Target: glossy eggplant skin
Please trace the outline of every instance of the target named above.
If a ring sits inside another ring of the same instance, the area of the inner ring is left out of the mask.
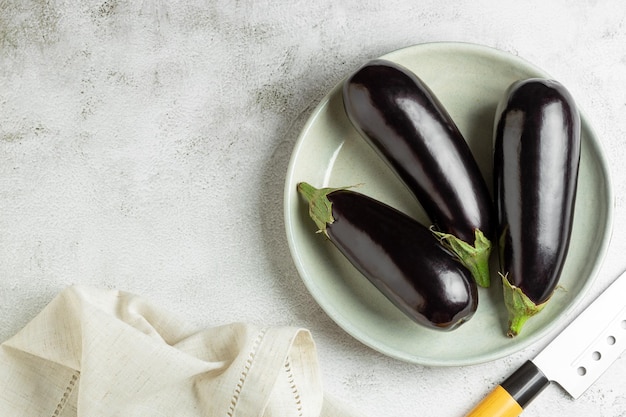
[[[568,250],[573,223],[581,147],[580,126],[580,116],[573,98],[563,85],[553,80],[537,79],[528,79],[513,83],[507,91],[496,112],[494,131],[495,142],[494,155],[494,189],[498,222],[500,265],[510,322],[509,337],[518,334],[526,319],[540,311],[551,296],[558,283]]]
[[[416,197],[442,238],[452,236],[484,252],[478,261],[470,259],[455,248],[450,247],[470,269],[481,286],[489,286],[489,273],[488,260],[491,249],[491,241],[495,235],[495,216],[492,199],[485,181],[466,141],[445,108],[434,94],[419,77],[407,69],[393,62],[378,59],[367,63],[355,72],[344,82],[342,94],[346,114],[355,128],[380,155]],[[482,233],[479,245],[477,231]],[[451,243],[447,238],[442,243]]]
[[[469,271],[447,250],[440,244],[427,227],[401,212],[366,195],[345,189],[317,189],[306,183],[300,183],[297,188],[309,203],[309,213],[320,229],[349,261],[379,290],[402,311],[414,321],[432,329],[443,330],[453,330],[471,318],[477,307],[477,287]]]

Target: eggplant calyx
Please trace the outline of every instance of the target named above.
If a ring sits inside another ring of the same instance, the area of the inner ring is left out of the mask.
[[[318,227],[318,233],[320,232],[326,234],[326,225],[334,223],[334,219],[332,215],[332,204],[326,196],[335,189],[325,188],[318,189],[305,182],[301,182],[297,184],[297,190],[305,199],[308,203],[309,207],[309,215]]]
[[[510,283],[506,275],[500,274],[502,279],[503,284],[504,302],[508,312],[508,324],[507,337],[513,338],[521,332],[522,328],[528,319],[541,311],[545,306],[548,301],[538,304],[534,303],[520,288]]]
[[[466,242],[451,234],[438,231],[431,226],[431,231],[439,240],[442,245],[455,254],[460,261],[471,273],[478,285],[486,288],[490,286],[490,278],[489,261],[492,245],[489,239],[487,239],[480,229],[475,229],[475,241],[473,246]]]
[[[347,189],[352,187],[324,188],[316,188],[306,182],[301,182],[297,184],[297,190],[305,199],[309,205],[309,215],[318,227],[318,233],[323,233],[328,237],[326,230],[327,225],[332,224],[335,220],[332,214],[332,204],[328,197],[329,194],[335,191]]]

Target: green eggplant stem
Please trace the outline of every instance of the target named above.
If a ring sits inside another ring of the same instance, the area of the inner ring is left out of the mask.
[[[327,235],[326,230],[326,226],[333,223],[334,219],[332,213],[332,204],[327,196],[332,192],[344,189],[350,188],[352,187],[322,188],[316,188],[306,182],[301,182],[297,184],[297,190],[305,199],[309,205],[309,215],[318,227],[318,233],[323,233]]]
[[[440,232],[431,227],[432,232],[446,248],[453,252],[464,266],[468,268],[478,285],[486,288],[490,286],[490,273],[489,262],[492,246],[491,242],[484,235],[479,229],[475,229],[475,241],[473,246],[470,244],[449,233]]]
[[[326,196],[333,190],[326,188],[318,189],[305,182],[301,182],[297,184],[297,190],[306,200],[309,206],[309,215],[318,227],[318,232],[326,234],[326,225],[334,223],[334,219],[332,215],[332,204]]]
[[[540,312],[545,306],[547,301],[536,305],[520,288],[510,283],[506,275],[500,274],[502,279],[503,285],[504,300],[506,308],[508,312],[508,323],[507,336],[511,338],[515,337],[520,334],[522,328],[529,318]]]

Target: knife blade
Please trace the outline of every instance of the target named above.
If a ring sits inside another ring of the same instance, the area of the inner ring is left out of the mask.
[[[556,382],[575,399],[582,395],[626,349],[626,271],[611,284],[534,358],[527,361],[500,384],[465,417],[518,417],[530,402],[552,382]]]

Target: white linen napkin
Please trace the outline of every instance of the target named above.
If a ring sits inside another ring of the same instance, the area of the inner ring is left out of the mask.
[[[240,322],[207,329],[194,329],[138,296],[123,291],[105,290],[82,286],[73,286],[64,290],[16,335],[0,345],[0,415],[4,417],[76,417],[195,416],[246,417],[250,416],[283,417],[356,417],[358,413],[323,393],[315,346],[310,332],[305,329],[289,327],[260,327]]]

